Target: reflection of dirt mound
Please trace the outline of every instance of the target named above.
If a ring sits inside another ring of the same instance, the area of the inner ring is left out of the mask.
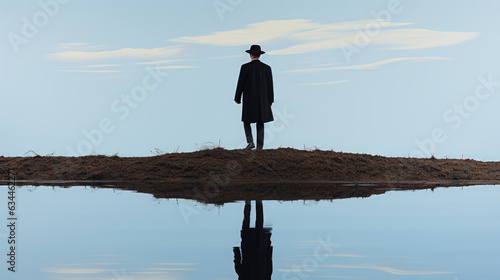
[[[300,187],[292,187],[311,182],[377,182],[386,184],[400,182],[444,182],[448,185],[453,184],[469,184],[473,181],[483,181],[483,183],[494,183],[500,180],[500,162],[482,162],[471,160],[455,160],[396,158],[325,151],[305,151],[286,148],[258,151],[225,150],[220,148],[189,153],[178,153],[147,157],[120,157],[96,156],[74,157],[0,157],[0,172],[7,178],[8,169],[15,170],[18,180],[53,181],[65,180],[80,181],[112,181],[116,184],[128,181],[142,182],[155,187],[145,187],[139,191],[148,192],[146,188],[151,188],[150,193],[176,192],[182,194],[182,189],[187,188],[190,193],[181,197],[193,196],[192,188],[184,186],[193,184],[203,187],[207,184],[214,186],[233,186],[251,183],[254,187],[266,182],[266,188],[247,190],[255,192],[277,192],[276,197],[294,193],[298,196],[304,196]],[[240,188],[226,187],[225,192],[237,191],[241,194],[245,194],[244,186]],[[320,189],[325,184],[313,184]],[[362,188],[375,188],[368,185]],[[270,188],[273,183],[276,187]]]

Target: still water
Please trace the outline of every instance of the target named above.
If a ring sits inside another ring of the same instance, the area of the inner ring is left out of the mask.
[[[484,279],[500,279],[500,186],[480,186],[403,192],[397,191],[362,199],[358,198],[328,201],[288,201],[238,202],[215,206],[188,200],[156,199],[151,195],[119,190],[82,187],[61,188],[24,186],[16,189],[16,273],[8,271],[9,235],[8,231],[7,186],[0,186],[0,279],[95,279],[110,280],[133,279],[137,280],[176,279],[238,279],[238,272],[241,279],[287,279],[292,280],[315,279],[437,279],[441,280]],[[244,278],[253,272],[254,278]]]

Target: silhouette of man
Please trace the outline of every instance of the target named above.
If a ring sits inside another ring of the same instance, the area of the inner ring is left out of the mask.
[[[250,54],[251,62],[242,65],[241,67],[234,100],[239,105],[243,94],[242,117],[247,143],[248,143],[245,149],[250,150],[255,148],[250,123],[256,123],[257,133],[257,150],[263,149],[264,141],[264,123],[274,121],[271,107],[274,101],[273,83],[271,67],[263,63],[259,60],[260,56],[265,53],[259,45],[253,45],[246,52]]]
[[[270,280],[272,272],[272,252],[273,248],[271,245],[271,228],[263,228],[263,208],[262,201],[256,201],[256,219],[255,228],[250,228],[250,220],[251,202],[246,201],[244,211],[244,218],[241,233],[241,252],[239,247],[233,247],[235,268],[239,280]]]

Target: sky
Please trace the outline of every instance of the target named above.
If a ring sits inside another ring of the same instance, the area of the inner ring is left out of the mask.
[[[245,143],[240,106],[233,101],[240,66],[250,60],[245,51],[253,44],[259,44],[266,53],[260,59],[272,67],[275,93],[274,122],[266,124],[265,148],[293,147],[299,149],[318,149],[389,156],[455,158],[471,158],[481,160],[500,160],[499,106],[500,102],[499,33],[498,1],[422,1],[401,0],[337,1],[327,0],[295,1],[202,0],[86,1],[71,0],[9,1],[2,0],[0,12],[0,91],[2,102],[3,135],[0,139],[0,154],[4,156],[49,155],[72,156],[94,154],[129,156],[151,156],[159,153],[188,152],[219,145],[227,149],[243,148]]]

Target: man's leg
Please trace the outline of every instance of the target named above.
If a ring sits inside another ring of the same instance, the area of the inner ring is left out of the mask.
[[[264,123],[262,122],[257,122],[257,148],[258,150],[262,150],[263,149],[264,141]]]
[[[244,128],[247,141],[247,145],[246,149],[251,149],[255,147],[253,140],[251,126],[249,122],[244,122]]]
[[[255,224],[256,229],[260,229],[260,231],[263,227],[264,220],[263,213],[263,205],[261,200],[257,200],[256,203],[256,226]]]
[[[244,217],[243,221],[242,230],[248,230],[250,225],[250,221],[251,207],[251,201],[245,201],[244,212]]]

